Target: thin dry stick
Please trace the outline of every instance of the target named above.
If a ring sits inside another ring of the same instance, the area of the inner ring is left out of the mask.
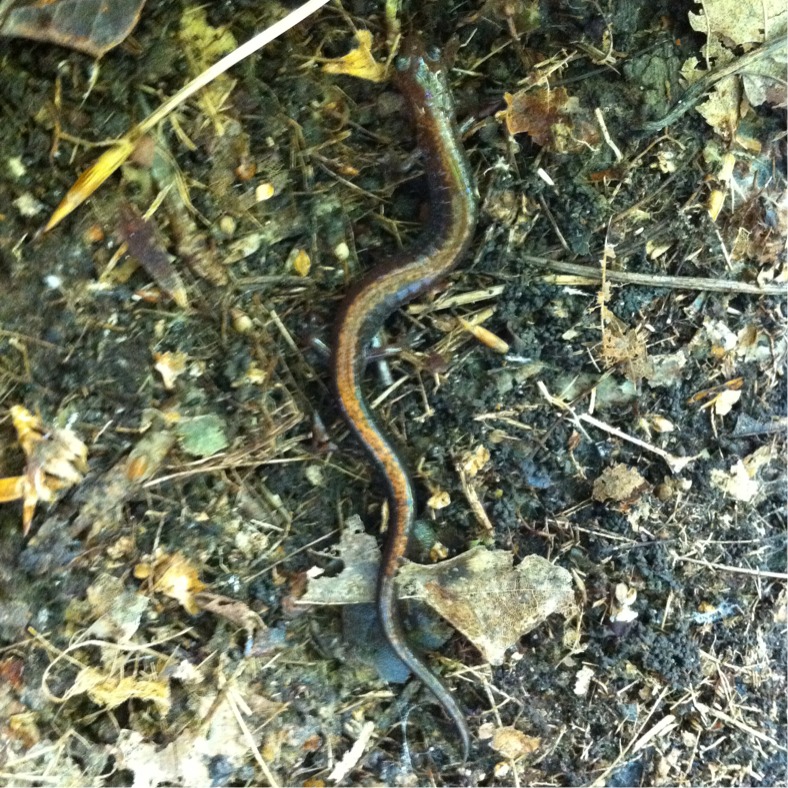
[[[702,713],[706,713],[762,741],[783,752],[786,752],[786,747],[779,742],[744,722],[733,717],[722,711],[709,706],[696,700],[694,703],[695,707]]]
[[[786,46],[785,36],[781,35],[766,43],[760,47],[727,64],[708,73],[689,88],[679,100],[675,106],[667,115],[660,119],[644,125],[642,131],[646,133],[653,133],[673,123],[695,106],[700,99],[718,82],[723,79],[745,70],[763,57],[774,55]]]
[[[717,570],[753,576],[759,578],[767,578],[781,580],[788,580],[788,574],[784,573],[726,565],[717,563],[680,556],[675,553],[671,553],[672,558],[677,561],[686,562]]]
[[[592,788],[605,785],[605,781],[608,775],[612,773],[623,762],[625,757],[642,738],[642,733],[658,708],[669,691],[669,687],[664,687],[655,701],[643,722],[635,733],[633,737],[615,759],[592,784]]]
[[[245,741],[258,765],[268,781],[269,785],[273,788],[278,788],[280,784],[270,769],[267,763],[263,758],[254,738],[239,708],[231,687],[231,691],[227,694],[226,698],[233,713],[237,723],[242,732]]]
[[[310,0],[253,37],[199,75],[161,105],[149,116],[133,128],[100,157],[80,177],[55,210],[44,228],[44,232],[49,231],[93,194],[100,185],[128,159],[140,137],[149,131],[183,102],[236,64],[274,40],[321,8],[329,0]]]
[[[788,284],[773,284],[761,285],[713,278],[677,276],[663,276],[608,269],[604,272],[607,280],[627,284],[633,284],[674,289],[707,291],[714,292],[782,296],[788,295]],[[565,262],[537,256],[521,255],[520,259],[543,267],[556,272],[585,277],[595,281],[602,281],[602,272],[597,266]]]
[[[244,59],[280,36],[315,12],[329,1],[327,0],[309,0],[304,4],[256,35],[202,73],[162,104],[149,116],[139,124],[136,130],[140,136],[152,128],[184,101],[225,72]]]
[[[635,445],[660,457],[668,466],[672,473],[678,474],[696,457],[678,457],[660,448],[626,433],[597,419],[589,414],[577,414],[566,402],[550,394],[546,386],[542,381],[538,381],[537,386],[543,397],[551,404],[569,413],[576,425],[580,427],[579,421],[585,422],[606,432]]]
[[[580,414],[579,419],[621,439],[636,445],[645,450],[655,454],[663,459],[673,473],[678,473],[691,462],[696,458],[694,457],[678,457],[658,447],[641,440],[599,420],[588,414]]]

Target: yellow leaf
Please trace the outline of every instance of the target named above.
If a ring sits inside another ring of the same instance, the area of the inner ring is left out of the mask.
[[[311,261],[307,252],[300,248],[293,259],[293,269],[298,276],[304,277],[308,276],[311,268]]]
[[[356,34],[358,46],[343,56],[325,63],[322,68],[326,73],[347,75],[375,82],[383,82],[387,78],[385,65],[378,63],[374,58],[371,51],[372,35],[369,30],[359,30]]]
[[[105,152],[80,176],[61,201],[53,213],[44,229],[46,233],[53,228],[91,196],[128,158],[134,150],[136,144],[127,138],[123,138]]]
[[[25,476],[17,476],[15,477],[9,477],[0,479],[0,502],[9,502],[18,500],[23,497],[24,484]]]

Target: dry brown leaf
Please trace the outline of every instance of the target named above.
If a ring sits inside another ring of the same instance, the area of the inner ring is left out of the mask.
[[[651,365],[647,350],[647,341],[645,333],[641,330],[630,328],[602,303],[601,310],[603,325],[601,355],[606,367],[622,366],[628,379],[637,384],[642,379],[651,375]],[[608,298],[604,293],[600,293],[600,300]]]
[[[519,565],[513,567],[513,555],[505,551],[490,551],[480,546],[449,560],[430,566],[406,563],[399,572],[398,579],[401,594],[422,600],[468,638],[492,665],[502,664],[507,649],[555,612],[566,617],[573,615],[576,609],[571,575],[564,569],[538,556],[526,556]]]
[[[255,631],[266,630],[265,625],[260,616],[255,612],[244,602],[222,595],[202,591],[194,595],[194,601],[199,608],[214,615],[218,616],[244,629],[252,635]]]
[[[749,52],[758,44],[774,40],[786,34],[786,16],[784,0],[701,0],[701,13],[688,12],[691,27],[707,36],[704,52],[707,68],[719,67],[733,61],[737,51]],[[726,77],[715,84],[706,100],[695,108],[722,138],[732,141],[747,103],[755,107],[763,103],[781,104],[785,101],[784,79],[785,75],[784,55],[781,61],[778,57],[764,57],[749,65],[742,75]],[[684,62],[681,74],[691,83],[708,73],[699,67],[696,57]]]
[[[143,614],[150,604],[150,600],[143,595],[127,588],[123,580],[102,572],[86,590],[86,600],[90,610],[85,612],[94,620],[86,632],[92,637],[127,643],[137,631]]]
[[[181,17],[178,38],[182,52],[186,57],[191,75],[195,76],[205,71],[222,57],[237,48],[237,41],[228,27],[215,27],[209,24],[206,7],[201,4],[186,7]],[[225,73],[217,77],[199,93],[197,100],[203,113],[212,120],[216,134],[220,136],[224,133],[227,122],[224,106],[235,85],[235,81]]]
[[[540,88],[523,89],[514,94],[504,93],[507,108],[496,116],[504,120],[508,131],[512,135],[525,132],[540,146],[559,153],[585,151],[599,143],[599,134],[597,128],[580,108],[577,98],[570,97],[565,88]]]
[[[517,567],[513,567],[513,556],[507,551],[489,551],[482,547],[476,547],[459,556],[433,565],[423,565],[405,562],[397,577],[398,598],[416,598],[424,602],[465,635],[492,664],[501,664],[506,650],[553,613],[569,616],[576,611],[571,575],[565,570],[537,556],[527,556]],[[363,532],[359,518],[347,520],[341,539],[339,553],[345,567],[339,575],[329,578],[319,577],[310,579],[307,591],[295,604],[358,604],[374,602],[380,553],[376,538]]]
[[[241,733],[236,715],[231,704],[226,696],[218,700],[215,692],[203,691],[198,695],[199,707],[194,716],[203,724],[188,727],[166,745],[146,738],[136,730],[122,729],[113,747],[118,767],[133,773],[133,788],[157,788],[162,785],[181,786],[206,786],[215,781],[211,766],[218,760],[237,768],[250,758],[249,743]],[[244,699],[253,707],[260,706],[259,695],[250,688],[242,686]],[[266,716],[274,717],[284,706],[271,704]]]
[[[306,593],[295,603],[324,605],[329,604],[360,604],[373,602],[376,594],[377,575],[380,562],[380,549],[374,536],[366,533],[359,517],[349,517],[345,523],[338,548],[338,554],[345,566],[340,573],[334,577],[319,577],[311,578]]]
[[[639,473],[636,469],[630,468],[623,464],[617,464],[604,470],[594,483],[592,497],[597,501],[603,502],[608,500],[618,502],[631,503],[638,499],[644,492],[650,489],[650,485]]]
[[[87,470],[87,447],[70,429],[46,428],[40,418],[21,406],[13,406],[10,411],[20,444],[27,458],[25,473],[22,477],[11,477],[0,482],[0,501],[23,500],[23,532],[27,535],[38,501],[50,502],[54,500],[56,493],[81,482]]]
[[[516,760],[537,751],[541,744],[541,738],[529,736],[514,728],[507,725],[496,729],[493,735],[491,743],[492,749],[509,759]]]
[[[162,377],[162,381],[166,390],[173,391],[176,379],[185,372],[188,358],[187,354],[183,352],[168,351],[163,353],[154,353],[154,367]]]
[[[68,698],[85,693],[95,703],[111,710],[132,699],[154,702],[162,715],[168,713],[170,706],[169,683],[156,679],[140,679],[133,677],[124,677],[112,676],[90,667],[85,667],[78,674],[73,685],[65,694]]]
[[[96,58],[100,58],[126,38],[137,23],[145,0],[115,0],[109,3],[104,0],[32,0],[26,3],[11,3],[12,9],[8,10],[9,4],[4,2],[0,30],[0,36],[18,36],[38,41],[48,42],[75,49]]]
[[[153,222],[144,218],[135,206],[125,202],[120,208],[115,233],[130,255],[152,278],[158,287],[173,299],[180,308],[188,307],[188,297],[181,278],[172,261],[172,257],[166,250],[164,245],[157,236],[156,228]]]

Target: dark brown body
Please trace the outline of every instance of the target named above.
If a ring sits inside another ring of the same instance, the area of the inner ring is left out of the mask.
[[[397,62],[396,86],[406,98],[418,134],[419,146],[424,156],[429,189],[430,219],[418,241],[407,251],[382,261],[353,286],[343,303],[335,325],[333,375],[336,395],[347,423],[374,462],[386,483],[391,518],[379,576],[377,599],[379,619],[387,639],[400,658],[434,694],[459,730],[466,758],[470,738],[465,716],[446,687],[409,645],[400,620],[393,580],[406,549],[414,515],[414,492],[406,466],[366,402],[362,390],[366,348],[389,314],[434,286],[458,263],[470,244],[477,220],[477,202],[471,173],[456,125],[451,97],[444,69],[438,58],[426,54],[421,46],[414,43]]]

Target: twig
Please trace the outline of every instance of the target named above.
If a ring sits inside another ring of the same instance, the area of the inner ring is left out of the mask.
[[[256,35],[210,67],[159,106],[154,112],[141,122],[135,130],[137,134],[142,135],[155,126],[174,109],[206,85],[244,59],[280,36],[315,12],[329,1],[327,0],[309,0],[289,14]]]
[[[673,123],[694,107],[715,84],[723,79],[746,69],[762,58],[772,55],[786,46],[786,37],[782,35],[758,48],[727,64],[709,72],[703,77],[689,87],[673,108],[661,119],[647,123],[642,127],[642,131],[647,134],[654,133]]]
[[[623,156],[620,150],[610,135],[605,122],[603,113],[601,108],[595,108],[595,116],[604,140],[613,152],[617,162],[621,162],[623,160]]]
[[[655,275],[610,269],[605,270],[605,279],[624,284],[633,284],[675,289],[698,290],[702,291],[758,295],[785,296],[788,292],[788,284],[775,284],[761,285],[700,277],[672,276]],[[527,255],[518,258],[556,272],[586,277],[595,281],[601,281],[602,273],[598,266],[572,263]]]
[[[677,555],[675,552],[671,552],[671,556],[674,560],[691,563],[709,568],[735,573],[748,575],[760,578],[768,578],[782,580],[788,580],[788,573],[784,573],[726,565]]]
[[[122,138],[118,140],[88,168],[68,191],[43,228],[43,233],[51,230],[93,194],[131,155],[140,137],[149,131],[187,99],[232,67],[311,15],[328,2],[328,0],[308,0],[304,4],[256,35],[200,74],[162,104],[150,115],[134,127]]]
[[[662,458],[668,466],[672,473],[678,474],[696,457],[678,457],[658,447],[641,440],[599,420],[588,414],[576,414],[572,408],[564,401],[550,394],[546,386],[542,381],[538,381],[537,386],[541,394],[547,401],[560,409],[570,413],[575,423],[580,427],[579,422],[583,421],[621,439],[631,443]]]
[[[680,473],[696,457],[678,457],[658,447],[641,440],[599,420],[588,414],[581,414],[579,419],[621,439],[631,443],[662,458],[674,474]]]
[[[366,721],[363,725],[353,746],[345,754],[329,775],[328,778],[331,782],[338,783],[343,782],[349,773],[354,769],[365,752],[375,728],[374,722]]]
[[[669,687],[664,687],[660,693],[634,736],[614,760],[592,784],[592,788],[605,785],[606,778],[621,764],[635,745],[642,741],[645,735],[641,734],[644,729],[669,691]],[[657,723],[651,730],[658,726],[663,723]]]
[[[280,784],[270,769],[267,763],[263,758],[252,734],[238,706],[238,702],[232,692],[232,687],[230,692],[227,694],[226,699],[241,731],[244,739],[255,760],[268,781],[269,786],[273,788],[278,788]]]
[[[762,732],[720,710],[711,707],[696,700],[693,705],[702,713],[706,713],[770,745],[776,749],[786,753],[786,747]]]

